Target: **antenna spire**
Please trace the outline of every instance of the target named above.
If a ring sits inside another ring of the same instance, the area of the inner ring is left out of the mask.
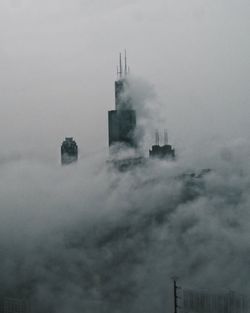
[[[128,73],[127,62],[127,57],[126,48],[125,50],[125,77]]]
[[[166,129],[164,131],[164,145],[168,145],[168,133]]]
[[[119,75],[120,73],[120,78],[122,78],[123,74],[122,61],[122,57],[120,52],[119,59],[119,64],[120,68]]]
[[[156,129],[155,136],[155,143],[158,147],[159,145],[160,139],[159,135],[159,131],[157,130]]]

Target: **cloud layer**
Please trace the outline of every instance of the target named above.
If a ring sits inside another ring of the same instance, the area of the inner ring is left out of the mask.
[[[76,165],[62,168],[41,161],[22,158],[1,164],[1,234],[0,239],[1,259],[0,263],[1,289],[2,293],[18,297],[28,297],[32,303],[34,313],[48,310],[52,312],[76,312],[80,310],[88,310],[92,312],[108,311],[123,312],[149,312],[153,310],[160,312],[172,306],[171,285],[170,278],[174,275],[179,276],[183,286],[201,288],[234,289],[248,294],[250,286],[247,277],[249,258],[249,192],[250,184],[248,164],[250,147],[243,141],[221,147],[211,153],[209,165],[204,156],[201,167],[195,166],[187,157],[173,163],[168,163],[151,161],[146,165],[124,173],[110,170],[102,153],[93,158],[82,158]],[[199,176],[200,170],[206,166],[212,167],[212,171],[203,176]],[[194,177],[190,175],[193,171],[198,174]]]

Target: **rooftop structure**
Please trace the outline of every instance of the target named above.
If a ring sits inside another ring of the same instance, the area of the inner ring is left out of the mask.
[[[150,158],[166,159],[170,160],[174,160],[175,158],[175,151],[172,146],[168,144],[168,135],[166,131],[164,133],[164,145],[162,146],[160,146],[160,138],[159,133],[160,132],[156,131],[155,140],[155,145],[153,145],[151,150],[149,150],[149,154]]]
[[[72,137],[66,137],[61,146],[61,164],[63,165],[67,165],[77,161],[78,159],[78,147],[76,143],[73,139]]]

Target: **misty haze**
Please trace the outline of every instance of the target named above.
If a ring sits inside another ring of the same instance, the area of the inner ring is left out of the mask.
[[[70,0],[0,0],[0,102],[1,106],[0,143],[0,313],[153,313],[250,313],[250,308],[250,108],[250,2],[246,0],[154,0]]]

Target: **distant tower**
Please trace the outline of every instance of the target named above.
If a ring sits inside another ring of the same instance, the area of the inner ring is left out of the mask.
[[[160,140],[159,133],[160,132],[156,131],[156,141],[154,146],[153,144],[151,151],[150,149],[149,154],[150,158],[166,159],[170,160],[174,160],[175,158],[175,151],[172,146],[168,144],[168,134],[166,130],[164,132],[164,145],[162,146],[160,146]]]
[[[72,137],[66,137],[61,146],[61,164],[63,165],[67,165],[77,161],[78,159],[78,147],[76,143],[73,139]]]
[[[125,49],[124,66],[123,68],[122,56],[120,52],[119,59],[119,65],[117,69],[117,73],[118,77],[115,83],[115,110],[108,111],[109,131],[109,146],[111,146],[118,143],[123,144],[128,147],[136,147],[136,142],[134,134],[136,126],[136,113],[133,109],[133,104],[131,98],[129,94],[129,87],[127,77],[129,72],[128,70],[126,50]]]

